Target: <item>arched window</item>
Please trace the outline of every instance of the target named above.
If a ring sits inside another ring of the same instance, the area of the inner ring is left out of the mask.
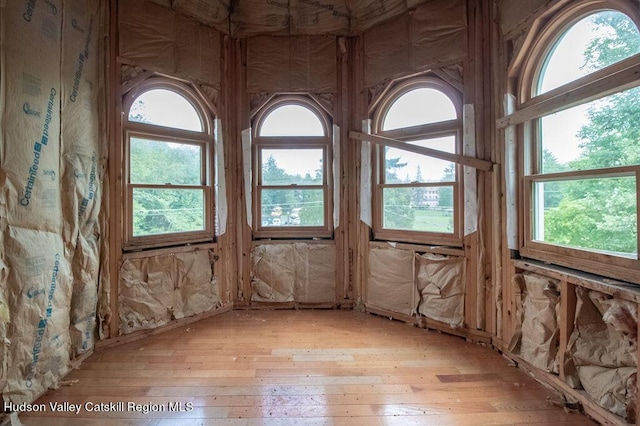
[[[378,164],[374,197],[374,231],[376,238],[440,244],[455,244],[459,241],[461,209],[460,197],[459,168],[453,162],[415,153],[394,147],[377,147]],[[410,80],[393,88],[381,103],[374,117],[374,132],[379,135],[402,141],[408,144],[454,154],[460,154],[462,120],[460,108],[460,94],[451,86],[439,79],[429,77]]]
[[[523,151],[524,193],[523,202],[525,235],[521,252],[527,256],[592,272],[638,281],[623,271],[627,268],[638,268],[638,178],[640,164],[640,81],[632,70],[640,66],[640,37],[637,8],[623,1],[603,1],[575,5],[559,12],[541,32],[524,65],[521,81],[520,104],[526,147]]]
[[[142,83],[130,92],[125,99],[124,140],[125,170],[124,177],[125,195],[125,248],[148,247],[211,240],[213,236],[213,223],[212,148],[212,121],[206,107],[196,92],[186,85],[163,78],[152,78]]]
[[[331,237],[331,217],[332,207],[331,176],[332,140],[329,118],[319,106],[309,98],[298,96],[278,96],[260,110],[254,118],[254,210],[254,235],[259,238],[296,237]]]

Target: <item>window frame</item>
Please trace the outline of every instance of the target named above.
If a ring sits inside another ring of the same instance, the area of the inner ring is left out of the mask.
[[[541,119],[554,113],[639,86],[640,79],[629,77],[629,71],[640,67],[640,53],[634,55],[541,94],[535,94],[547,59],[559,37],[584,18],[599,11],[615,11],[625,14],[640,28],[640,12],[628,2],[623,0],[604,0],[589,3],[569,5],[553,16],[536,37],[526,55],[519,77],[519,86],[516,109],[513,115],[517,121],[517,137],[520,141],[519,168],[520,215],[519,249],[521,256],[640,284],[640,257],[619,255],[607,251],[561,245],[535,239],[536,193],[534,188],[537,183],[589,179],[636,176],[637,227],[640,225],[640,165],[572,171],[542,173],[542,152]],[[637,242],[640,249],[640,234]]]
[[[377,145],[372,148],[372,176],[374,187],[372,198],[373,236],[375,240],[398,241],[425,244],[435,244],[462,247],[463,243],[462,231],[463,227],[464,189],[463,166],[454,162],[455,170],[455,180],[448,182],[403,183],[386,183],[385,150],[384,146]],[[373,114],[372,129],[373,134],[402,141],[420,140],[451,136],[455,138],[455,154],[461,155],[463,147],[463,126],[462,93],[444,80],[434,76],[423,76],[409,79],[398,84],[386,93]],[[429,187],[448,187],[453,187],[453,233],[447,233],[383,228],[383,193],[385,188],[404,187],[408,188]],[[389,130],[382,130],[387,113],[396,100],[411,91],[423,88],[438,90],[449,98],[456,111],[456,119]]]
[[[257,111],[252,120],[252,212],[253,238],[258,239],[272,238],[276,239],[299,238],[333,238],[333,139],[331,117],[323,107],[310,97],[300,94],[284,94],[273,98]],[[261,214],[262,210],[261,194],[263,190],[292,190],[296,189],[309,190],[322,190],[324,199],[324,226],[263,226]],[[323,155],[322,168],[323,182],[319,185],[263,185],[262,170],[262,151],[266,149],[322,149]],[[265,120],[274,110],[287,105],[295,105],[303,107],[311,111],[319,120],[323,129],[324,136],[260,136],[260,130]]]
[[[198,92],[185,83],[165,77],[151,77],[138,84],[124,96],[122,119],[122,150],[123,166],[122,170],[123,204],[123,251],[152,248],[158,248],[195,243],[214,241],[214,145],[214,131],[213,110]],[[200,230],[138,236],[134,236],[133,193],[136,188],[146,189],[203,190],[203,221],[204,229]],[[130,157],[131,139],[136,137],[146,138],[154,141],[195,145],[201,147],[201,176],[199,185],[165,184],[145,184],[131,183]],[[179,95],[191,104],[201,120],[203,128],[202,132],[181,129],[129,120],[129,112],[136,99],[145,93],[157,89],[169,90]]]

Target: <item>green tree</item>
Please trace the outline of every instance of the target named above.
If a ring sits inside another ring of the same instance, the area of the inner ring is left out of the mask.
[[[563,197],[562,186],[559,182],[546,182],[543,184],[544,196],[544,208],[547,209],[560,206],[559,205]],[[542,155],[542,165],[544,173],[551,173],[567,171],[568,167],[564,164],[558,161],[556,157],[548,150],[544,148]]]
[[[412,192],[412,188],[409,187],[405,188],[387,188],[383,190],[383,218],[384,220],[383,227],[393,229],[412,230],[414,223],[414,212],[411,208]],[[385,155],[386,183],[403,183],[398,177],[398,171],[403,168],[406,167],[407,163],[401,163],[399,158],[390,158]]]
[[[134,235],[149,235],[163,233],[192,231],[203,229],[204,224],[203,211],[203,195],[201,190],[174,188],[163,189],[139,188],[134,189],[133,222]],[[130,183],[148,184],[199,185],[201,180],[201,164],[199,147],[186,144],[178,144],[139,138],[130,138]]]
[[[322,166],[315,170],[313,176],[307,172],[304,177],[298,174],[294,175],[288,174],[285,169],[278,166],[276,158],[271,154],[263,165],[262,176],[264,185],[290,185],[295,184],[296,186],[284,189],[262,189],[261,214],[262,221],[272,223],[274,218],[278,218],[281,226],[293,225],[308,226],[324,226],[324,211],[325,201],[322,189],[304,189],[305,185],[316,185],[322,182]],[[292,214],[295,210],[300,222],[298,224]]]
[[[598,179],[586,179],[552,183],[556,188],[548,198],[545,191],[545,208],[544,239],[549,242],[573,246],[627,253],[637,253],[636,181],[632,178],[602,178]],[[551,167],[544,172],[606,168],[640,164],[640,89],[635,88],[609,96],[592,104],[587,113],[588,121],[579,131],[581,155],[560,170],[552,170],[557,165],[550,161]],[[594,22],[599,29],[596,33],[602,35],[594,38],[585,53],[584,67],[591,72],[617,62],[640,50],[640,37],[634,24],[620,13],[608,12],[594,15]]]
[[[418,187],[420,186],[412,188],[411,194],[411,203],[414,208],[420,208],[424,203],[424,197],[426,192],[424,187]],[[416,170],[416,174],[414,182],[419,183],[423,182],[423,177],[421,171],[420,165],[418,165]]]
[[[438,206],[444,209],[449,209],[453,208],[453,188],[449,186],[445,186],[438,189]],[[445,169],[443,174],[442,181],[446,182],[455,181],[455,163],[450,163]]]

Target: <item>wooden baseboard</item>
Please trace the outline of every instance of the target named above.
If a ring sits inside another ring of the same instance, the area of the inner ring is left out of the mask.
[[[596,404],[584,391],[580,390],[574,389],[564,382],[558,376],[540,370],[518,356],[505,352],[503,355],[517,364],[518,367],[536,379],[540,383],[565,396],[580,403],[582,406],[584,413],[602,425],[630,425],[624,419]]]
[[[431,329],[443,332],[444,333],[453,335],[464,338],[475,343],[483,343],[488,345],[492,345],[492,335],[481,330],[477,330],[461,327],[457,327],[455,328],[445,323],[424,317],[420,319],[422,328]]]
[[[413,316],[399,313],[389,310],[369,305],[366,305],[366,312],[369,313],[408,323],[411,324],[418,325],[419,322],[417,318]]]
[[[176,320],[173,321],[168,324],[153,329],[143,330],[97,342],[96,343],[94,349],[97,353],[97,351],[121,345],[142,339],[146,337],[170,330],[208,318],[233,310],[231,306],[225,306],[216,309],[189,317]]]
[[[309,303],[287,302],[254,302],[249,306],[244,309],[267,310],[306,309],[334,309],[338,306],[335,302],[317,303]]]

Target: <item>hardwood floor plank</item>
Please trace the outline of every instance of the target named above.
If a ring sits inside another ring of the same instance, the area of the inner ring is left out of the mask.
[[[582,414],[569,414],[545,401],[555,396],[490,348],[470,343],[460,338],[426,331],[406,324],[352,311],[264,311],[232,311],[137,341],[99,350],[65,378],[66,386],[47,392],[37,403],[64,402],[78,405],[108,403],[160,406],[168,409],[144,413],[127,409],[98,412],[83,408],[77,415],[66,412],[23,413],[19,416],[25,426],[91,425],[148,426],[187,425],[241,426],[274,425],[358,425],[403,425],[552,424],[594,425]],[[176,405],[193,407],[188,411],[170,411]]]

